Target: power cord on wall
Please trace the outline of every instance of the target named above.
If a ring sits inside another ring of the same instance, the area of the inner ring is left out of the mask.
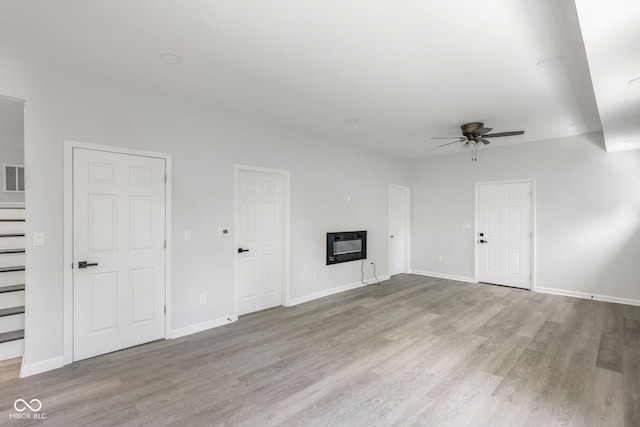
[[[363,258],[361,265],[361,283],[367,285],[372,285],[374,284],[381,285],[381,283],[376,274],[376,267],[374,262],[370,262],[373,266],[373,273],[377,283],[368,283],[364,281],[364,260]]]

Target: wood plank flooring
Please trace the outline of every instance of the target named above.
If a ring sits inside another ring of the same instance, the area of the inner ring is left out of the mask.
[[[22,358],[17,358],[0,361],[0,382],[7,381],[19,378]]]
[[[31,425],[29,420],[9,420],[15,399],[41,399],[46,421],[32,421],[32,425],[77,426],[396,426],[640,426],[640,308],[552,295],[501,287],[405,275],[397,276],[379,286],[372,285],[289,308],[278,308],[242,317],[232,324],[176,340],[156,342],[84,361],[40,375],[0,383],[0,425]]]

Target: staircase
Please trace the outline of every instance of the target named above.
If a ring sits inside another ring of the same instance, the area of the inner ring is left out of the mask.
[[[0,207],[0,361],[20,357],[24,354],[25,281],[25,224],[24,207]]]

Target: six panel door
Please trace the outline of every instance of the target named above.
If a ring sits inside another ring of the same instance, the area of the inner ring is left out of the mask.
[[[238,255],[238,314],[244,314],[282,305],[283,271],[283,178],[280,174],[263,173],[243,170],[238,173],[237,193]]]
[[[527,182],[520,183],[492,184],[479,184],[479,233],[477,237],[478,251],[478,280],[482,282],[509,286],[530,289],[531,285],[532,195],[531,183]]]
[[[74,148],[73,159],[74,271],[73,275],[74,327],[74,361],[153,341],[165,337],[165,159]]]

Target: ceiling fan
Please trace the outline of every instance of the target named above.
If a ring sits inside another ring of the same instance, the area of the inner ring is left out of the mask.
[[[462,136],[452,137],[435,137],[430,139],[458,139],[455,141],[439,145],[435,148],[440,148],[446,146],[462,142],[463,144],[463,149],[472,151],[472,161],[477,161],[476,152],[478,148],[488,144],[491,142],[486,138],[504,137],[508,136],[521,135],[525,133],[525,131],[516,131],[493,133],[489,133],[493,129],[484,126],[484,123],[480,122],[472,122],[461,125]]]

